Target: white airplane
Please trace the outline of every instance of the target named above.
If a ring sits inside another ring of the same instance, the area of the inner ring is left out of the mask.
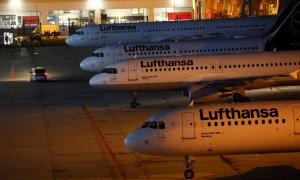
[[[194,174],[192,164],[195,160],[194,156],[219,155],[251,153],[266,153],[289,152],[300,151],[300,101],[284,101],[280,102],[266,102],[244,103],[220,104],[208,104],[201,106],[189,107],[164,111],[152,116],[138,129],[127,135],[124,142],[126,147],[133,151],[143,153],[155,155],[174,156],[184,156],[186,161],[186,169],[184,173],[185,178],[189,179],[193,178]]]
[[[241,39],[218,39],[206,40],[184,41],[172,41],[155,43],[139,44],[130,44],[114,45],[102,47],[95,50],[90,57],[85,58],[80,64],[81,69],[87,71],[96,72],[100,72],[104,69],[106,65],[122,60],[140,57],[152,57],[171,56],[192,55],[215,54],[239,53],[244,52],[261,52],[265,51],[265,45],[268,39],[269,38],[243,38]]]
[[[71,46],[88,47],[101,47],[107,45],[113,45],[117,44],[155,42],[170,40],[189,39],[213,37],[257,37],[266,35],[275,28],[276,29],[281,22],[289,13],[293,8],[292,1],[276,16],[253,17],[233,18],[206,20],[174,21],[164,22],[131,23],[91,25],[77,29],[75,34],[70,36],[66,39],[66,43]]]
[[[232,18],[208,20],[173,21],[163,22],[132,23],[110,24],[91,25],[77,29],[75,34],[71,35],[66,39],[66,43],[71,46],[88,47],[101,47],[107,45],[111,45],[133,43],[158,42],[168,40],[193,39],[198,38],[198,39],[210,37],[257,37],[266,35],[276,23],[277,19],[280,19],[281,14],[284,15],[292,10],[288,6],[277,16],[246,17],[238,18]]]
[[[290,83],[299,83],[300,61],[300,51],[283,51],[281,52],[245,53],[238,54],[216,55],[190,56],[150,58],[140,58],[121,61],[107,66],[102,72],[94,76],[90,79],[89,84],[93,87],[105,90],[114,91],[128,91],[132,92],[147,91],[156,91],[180,89],[183,90],[184,94],[189,96],[191,102],[200,102],[216,100],[221,97],[233,95],[234,101],[249,101],[245,94],[245,90],[268,87]],[[130,103],[131,107],[135,107],[139,104],[136,101],[136,96],[133,96],[133,101]]]
[[[66,39],[66,43],[71,46],[88,47],[101,47],[105,45],[110,45],[132,43],[157,42],[167,40],[175,40],[193,38],[214,37],[218,36],[223,37],[245,37],[262,36],[268,33],[268,32],[275,23],[278,17],[279,16],[266,16],[262,17],[250,17],[226,19],[204,20],[179,21],[165,22],[132,23],[110,24],[90,25],[76,30],[76,34],[70,36]]]

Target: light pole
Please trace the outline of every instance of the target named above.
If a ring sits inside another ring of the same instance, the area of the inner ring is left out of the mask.
[[[174,13],[176,10],[175,11],[176,8],[176,0],[172,1],[174,2]]]

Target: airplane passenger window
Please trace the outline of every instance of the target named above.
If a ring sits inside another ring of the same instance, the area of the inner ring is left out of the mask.
[[[157,123],[158,122],[155,121],[151,122],[151,123],[149,127],[150,128],[157,129]]]
[[[208,122],[208,126],[210,127],[211,126],[211,122]]]
[[[284,119],[282,119],[282,123],[286,123],[286,120]]]
[[[231,126],[231,121],[228,121],[228,125]]]
[[[161,129],[165,129],[165,123],[163,121],[159,121],[158,124],[158,128]]]
[[[270,119],[268,120],[269,124],[272,124],[272,120]]]
[[[276,119],[275,122],[277,125],[279,123],[278,119]]]
[[[147,121],[140,127],[143,128],[147,128],[149,126],[150,122],[148,121]]]
[[[262,120],[262,124],[265,124],[265,120]]]

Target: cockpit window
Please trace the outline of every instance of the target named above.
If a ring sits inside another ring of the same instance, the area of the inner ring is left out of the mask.
[[[92,53],[91,57],[92,56],[97,57],[104,57],[104,53]]]
[[[161,129],[165,129],[165,123],[163,121],[159,121],[158,124],[158,128]]]
[[[104,69],[100,72],[102,73],[113,74],[117,74],[117,69],[115,68],[108,68]]]
[[[141,128],[147,128],[149,126],[150,122],[148,121],[146,121],[142,126]]]
[[[159,122],[155,121],[146,121],[141,127],[141,128],[145,128],[160,129],[165,129],[165,123],[162,121],[157,121]]]
[[[150,128],[157,129],[157,122],[156,121],[152,121],[149,127]]]
[[[84,35],[84,32],[82,31],[76,31],[76,34],[79,35]]]

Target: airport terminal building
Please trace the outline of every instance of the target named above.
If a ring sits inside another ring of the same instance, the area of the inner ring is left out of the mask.
[[[141,22],[164,21],[199,19],[230,18],[236,18],[249,15],[264,16],[277,14],[278,9],[288,0],[153,0],[155,1],[147,0],[67,0],[6,0],[0,2],[0,22],[1,36],[10,29],[17,29],[23,28],[22,32],[24,35],[24,28],[33,30],[41,24],[43,27],[41,33],[54,30],[62,34],[70,34],[69,30],[71,26],[77,28],[88,24],[101,23],[118,23]]]

